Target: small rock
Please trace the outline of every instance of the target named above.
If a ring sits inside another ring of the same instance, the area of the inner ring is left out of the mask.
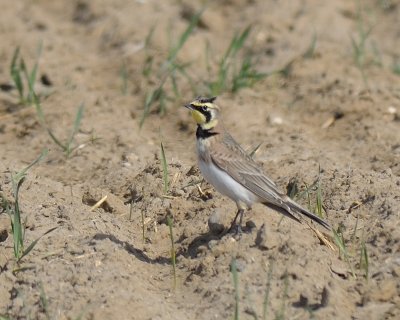
[[[267,227],[264,222],[258,231],[257,234],[255,241],[256,246],[260,249],[263,250],[268,250],[273,248],[277,246],[277,242],[273,237],[269,237],[269,232],[267,232]]]
[[[337,261],[333,261],[330,266],[331,271],[336,274],[340,277],[344,279],[347,279],[348,277],[348,269],[344,264],[342,261],[336,260]]]
[[[394,107],[393,106],[389,106],[387,110],[388,113],[391,114],[396,114],[397,113],[397,109]]]
[[[282,125],[283,123],[283,119],[279,116],[270,116],[272,115],[268,116],[267,121],[268,119],[269,124],[274,125]]]
[[[208,225],[210,232],[211,233],[216,235],[221,234],[224,230],[225,228],[223,223],[223,219],[222,215],[220,211],[216,210],[211,215],[208,220]]]
[[[0,215],[0,242],[5,242],[8,237],[8,233],[11,228],[10,227],[10,221],[8,216],[4,215]]]
[[[255,241],[256,246],[260,248],[263,247],[264,247],[264,243],[266,242],[266,236],[267,238],[265,224],[262,224],[262,225],[258,231],[257,234]]]
[[[251,231],[256,228],[256,224],[252,221],[250,220],[246,222],[246,229],[250,230]]]
[[[0,242],[2,242],[6,241],[8,237],[8,233],[7,229],[1,229],[0,232]]]
[[[208,243],[208,248],[211,250],[217,246],[218,245],[218,241],[216,240],[210,240]]]

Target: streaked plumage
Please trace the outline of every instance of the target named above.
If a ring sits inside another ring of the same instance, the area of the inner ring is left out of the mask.
[[[319,217],[304,209],[284,194],[279,191],[275,183],[264,174],[260,165],[255,162],[241,147],[223,127],[220,120],[219,110],[218,106],[213,103],[216,98],[204,98],[200,97],[184,106],[191,110],[192,115],[198,126],[196,131],[199,168],[206,180],[218,191],[236,202],[238,209],[237,214],[232,224],[232,228],[236,223],[237,217],[241,218],[236,230],[240,231],[243,213],[245,209],[250,209],[254,203],[261,203],[299,222],[301,215],[305,215],[330,230],[329,224]]]

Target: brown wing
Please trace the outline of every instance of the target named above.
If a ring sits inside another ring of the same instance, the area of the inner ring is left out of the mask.
[[[298,214],[302,214],[310,218],[330,230],[330,225],[319,217],[304,209],[288,197],[279,191],[275,183],[264,174],[261,167],[242,149],[227,132],[221,138],[223,143],[219,144],[217,148],[213,148],[213,144],[210,145],[210,149],[211,160],[221,169],[230,175],[230,176],[259,197],[262,203],[299,222]]]
[[[258,196],[261,200],[279,206],[283,205],[281,194],[277,188],[276,184],[263,173],[261,168],[235,141],[228,133],[224,133],[221,138],[223,143],[218,144],[218,148],[213,148],[213,144],[210,145],[210,153],[212,161],[220,168],[230,175],[234,179]]]

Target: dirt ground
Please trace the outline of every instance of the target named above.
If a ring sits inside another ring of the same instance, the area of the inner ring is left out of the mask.
[[[393,68],[400,63],[400,4],[396,1],[282,1],[232,0],[209,2],[198,25],[178,54],[178,61],[189,64],[188,69],[194,79],[203,79],[216,74],[218,60],[227,48],[234,34],[252,24],[252,29],[244,51],[253,54],[257,71],[270,74],[265,79],[234,94],[225,90],[217,99],[223,113],[225,126],[244,147],[250,149],[262,143],[255,157],[283,191],[294,178],[301,190],[318,179],[319,174],[326,219],[343,234],[348,258],[340,253],[332,233],[321,230],[320,236],[305,223],[298,224],[263,206],[256,206],[245,216],[246,230],[239,239],[209,229],[209,217],[227,227],[235,214],[236,206],[203,182],[196,168],[194,124],[183,104],[195,96],[185,81],[179,78],[180,97],[166,101],[166,114],[151,113],[139,130],[146,92],[156,85],[158,74],[146,79],[141,71],[149,54],[157,64],[165,60],[171,42],[176,42],[189,23],[191,13],[201,9],[202,1],[100,1],[2,1],[0,20],[0,194],[13,202],[10,174],[25,167],[46,147],[50,151],[42,162],[30,169],[20,191],[19,203],[26,226],[26,246],[52,227],[59,227],[41,239],[33,250],[17,264],[14,255],[10,220],[4,209],[0,211],[0,319],[229,319],[234,318],[237,292],[240,319],[400,319],[400,77]],[[42,46],[35,90],[39,94],[48,126],[59,139],[67,140],[79,104],[84,103],[84,115],[73,145],[79,146],[68,159],[42,126],[33,106],[20,104],[9,70],[14,51],[18,47],[29,68],[33,67],[39,42]],[[160,148],[161,140],[165,147],[170,189],[165,196]],[[172,217],[176,264],[176,286],[170,257],[171,245],[167,216]],[[236,293],[231,268],[231,261],[236,261],[238,284]],[[108,199],[99,208],[91,210],[92,206],[106,194]],[[212,50],[210,67],[206,62],[207,42]],[[307,207],[308,199],[302,191],[297,201]],[[144,46],[153,27],[154,31],[150,46]],[[207,94],[197,80],[198,93]],[[314,190],[310,197],[313,208],[316,196]],[[286,67],[286,73],[273,73]],[[333,250],[321,238],[334,245]],[[365,247],[369,262],[362,253]]]

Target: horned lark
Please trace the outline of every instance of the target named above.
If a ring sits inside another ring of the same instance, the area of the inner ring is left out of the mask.
[[[196,133],[197,143],[198,162],[200,170],[205,179],[219,192],[236,202],[238,210],[230,229],[236,228],[236,232],[241,232],[241,227],[244,210],[251,208],[254,203],[261,203],[299,222],[302,214],[330,230],[330,225],[324,220],[303,208],[283,193],[279,191],[275,183],[263,173],[261,166],[253,160],[222,126],[219,107],[214,102],[217,97],[209,98],[200,97],[185,106],[191,111],[192,116],[198,125]],[[239,216],[239,224],[236,223]]]

